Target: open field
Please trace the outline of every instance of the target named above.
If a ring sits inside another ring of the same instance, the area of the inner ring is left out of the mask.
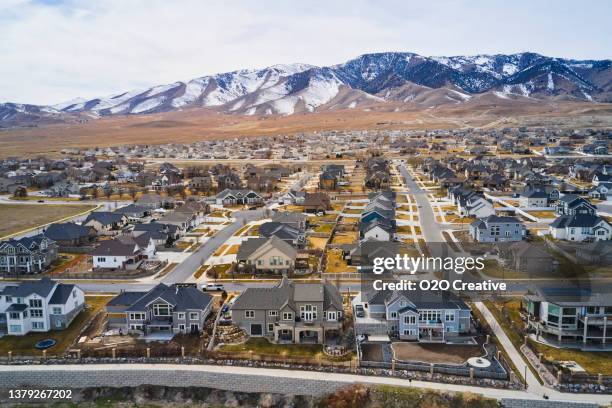
[[[134,115],[91,120],[85,123],[60,124],[0,131],[0,156],[15,156],[58,155],[62,148],[81,148],[95,146],[101,147],[138,144],[187,143],[199,140],[262,136],[314,131],[374,129],[378,130],[409,129],[419,130],[437,128],[477,127],[488,128],[520,126],[542,126],[605,127],[611,125],[610,107],[606,104],[595,104],[556,101],[552,103],[494,104],[483,102],[457,106],[446,106],[425,110],[403,106],[403,111],[393,112],[395,104],[384,104],[367,111],[360,109],[350,109],[307,114],[256,116],[244,116],[221,114],[212,109],[187,109],[183,111],[144,115]]]
[[[90,210],[96,207],[95,205],[82,205],[48,204],[40,205],[34,204],[0,204],[0,237],[2,237],[42,225],[76,215],[83,212]]]

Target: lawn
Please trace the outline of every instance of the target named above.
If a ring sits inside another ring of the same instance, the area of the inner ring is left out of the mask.
[[[334,236],[332,240],[332,244],[341,245],[347,244],[351,244],[355,243],[358,239],[358,232],[354,231],[355,232],[346,232],[338,233],[334,234]]]
[[[285,356],[294,357],[313,357],[320,353],[322,354],[322,346],[314,344],[293,344],[281,345],[270,343],[266,338],[251,338],[246,342],[241,344],[229,345],[225,345],[220,348],[220,351],[225,352],[247,352],[251,351],[255,354],[271,355],[275,355],[279,356],[286,352]]]
[[[228,255],[237,254],[240,247],[240,245],[233,245],[231,246],[230,246],[225,255]]]
[[[485,267],[482,271],[482,273],[489,277],[495,278],[508,279],[516,279],[527,278],[530,276],[525,273],[520,271],[516,271],[506,268],[502,267],[494,258],[489,260],[485,260],[484,263]],[[477,276],[476,274],[473,275]]]
[[[49,338],[55,339],[58,343],[47,350],[48,355],[63,355],[76,339],[83,327],[96,313],[102,309],[111,298],[110,296],[88,296],[85,300],[89,307],[82,311],[72,322],[68,329],[59,331],[54,330],[43,333],[30,333],[24,336],[5,336],[0,339],[0,354],[4,356],[10,351],[13,351],[13,356],[39,356],[43,354],[41,352],[33,347],[38,341]]]
[[[213,256],[221,256],[223,253],[228,247],[228,245],[224,244],[223,244],[214,252]]]
[[[589,374],[596,375],[600,373],[607,376],[612,375],[612,352],[589,352],[577,350],[555,348],[543,345],[534,341],[530,341],[531,347],[538,353],[542,353],[547,360],[558,361],[575,361],[586,370]]]
[[[348,265],[346,261],[342,257],[342,251],[335,249],[327,251],[327,256],[326,273],[349,273],[357,271],[356,267]]]
[[[328,234],[330,234],[334,227],[334,224],[330,223],[320,223],[314,228],[314,232]]]
[[[595,375],[599,373],[606,375],[612,375],[612,352],[586,352],[578,350],[564,349],[555,348],[543,345],[534,341],[530,341],[530,345],[538,353],[543,353],[546,359],[556,361],[575,361],[591,374]],[[500,324],[508,336],[517,348],[522,344],[523,340],[518,333],[516,329],[524,324],[520,317],[520,307],[521,303],[520,299],[511,299],[500,304],[489,301],[484,302]],[[502,313],[502,306],[506,313]]]
[[[308,246],[311,248],[316,249],[324,249],[327,242],[328,238],[322,237],[309,237],[307,238],[308,242]]]
[[[64,219],[96,208],[96,205],[85,205],[79,204],[75,205],[61,204],[0,204],[0,238],[9,235],[28,229]]]

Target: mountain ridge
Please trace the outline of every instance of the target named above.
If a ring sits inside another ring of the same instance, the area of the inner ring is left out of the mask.
[[[260,69],[246,69],[217,74],[90,99],[78,99],[50,106],[29,104],[0,103],[0,127],[13,127],[86,120],[105,116],[150,114],[192,108],[204,108],[231,114],[256,115],[287,115],[337,109],[367,108],[372,105],[386,105],[387,109],[428,108],[448,104],[472,103],[473,100],[494,98],[495,103],[519,103],[529,100],[571,100],[589,102],[612,102],[612,60],[580,60],[549,57],[530,52],[507,54],[428,57],[409,52],[383,52],[364,54],[340,64],[322,67],[306,64],[280,64]]]

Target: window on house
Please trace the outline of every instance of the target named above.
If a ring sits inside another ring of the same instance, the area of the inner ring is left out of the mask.
[[[155,316],[170,316],[171,312],[170,311],[170,306],[167,304],[156,304],[154,305],[153,306],[153,311]]]
[[[189,318],[191,319],[189,320],[198,320],[199,318],[199,313],[197,312],[190,312]]]
[[[274,310],[270,310],[269,312],[269,316],[274,317],[278,316],[278,311]]]
[[[43,313],[42,309],[31,309],[30,313],[31,317],[43,317]]]
[[[145,320],[145,313],[130,313],[130,320]]]
[[[104,257],[97,257],[97,262],[106,262],[106,258]]]
[[[37,308],[41,308],[42,306],[42,300],[38,299],[30,299],[29,302],[30,307]]]
[[[61,314],[62,313],[61,311],[61,307],[53,307],[52,310],[52,314],[57,315]]]
[[[404,324],[407,324],[412,325],[416,324],[416,316],[412,315],[410,316],[404,316]]]
[[[32,322],[32,328],[35,329],[44,329],[44,323],[42,322]]]
[[[255,316],[254,310],[245,310],[245,318],[254,318]]]
[[[397,312],[393,311],[391,312],[390,313],[390,318],[397,318]]]
[[[268,332],[273,332],[274,330],[274,324],[270,323],[269,325],[268,323]]]
[[[448,322],[453,322],[455,319],[455,314],[451,312],[452,313],[447,313],[445,316],[445,320]]]
[[[283,320],[293,320],[293,313],[289,312],[284,312],[283,315]]]
[[[179,313],[177,313],[177,318],[180,320],[184,320],[185,318],[185,313],[183,312]]]

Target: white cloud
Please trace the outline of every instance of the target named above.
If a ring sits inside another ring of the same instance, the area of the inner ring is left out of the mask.
[[[428,55],[448,55],[532,50],[550,55],[596,58],[610,56],[609,25],[604,21],[610,10],[605,1],[596,5],[604,11],[593,10],[596,6],[575,6],[576,10],[568,10],[569,4],[556,4],[556,11],[545,10],[539,1],[494,6],[487,3],[469,7],[462,1],[427,2],[424,6],[410,2],[328,1],[293,2],[279,1],[236,1],[88,0],[41,1],[1,0],[0,13],[0,100],[35,103],[55,103],[79,96],[92,97],[242,68],[260,67],[280,63],[302,62],[319,65],[339,63],[365,52],[398,50],[419,52]],[[577,30],[570,30],[571,23],[587,12],[592,23]]]

